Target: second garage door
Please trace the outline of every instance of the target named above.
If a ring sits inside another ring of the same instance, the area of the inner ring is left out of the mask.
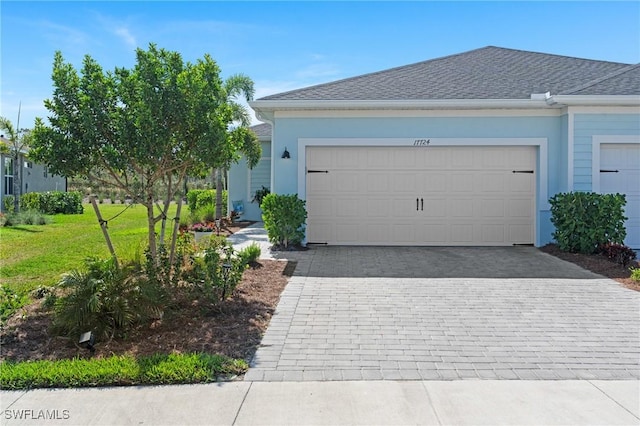
[[[534,147],[506,146],[464,147],[306,147],[307,239],[308,243],[324,243],[340,245],[505,245],[534,243],[535,204],[535,175],[536,151]]]

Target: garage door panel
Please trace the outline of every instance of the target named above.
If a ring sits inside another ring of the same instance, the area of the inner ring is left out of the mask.
[[[510,224],[507,226],[508,232],[508,237],[509,241],[513,241],[514,244],[528,244],[530,240],[533,230],[533,226],[529,223],[523,223],[519,224]]]
[[[531,213],[534,207],[534,202],[530,199],[506,199],[506,216],[514,218],[524,218],[528,219],[531,217]]]
[[[417,151],[413,150],[415,157],[421,159],[420,163],[423,165],[424,169],[435,169],[435,170],[448,168],[450,167],[451,159],[450,151],[446,150],[432,149],[426,149]]]
[[[480,182],[481,186],[480,185],[479,191],[484,193],[491,192],[505,192],[505,178],[504,173],[486,173],[481,176]]]
[[[491,244],[502,243],[505,239],[505,226],[502,224],[487,224],[487,225],[481,225],[482,239],[485,243]]]
[[[512,173],[513,165],[506,164],[514,157],[525,158],[524,165],[535,163],[535,149],[531,147],[420,147],[412,148],[358,147],[309,147],[307,168],[311,168],[310,164],[321,164],[329,173],[307,175],[308,241],[335,244],[404,245],[508,245],[514,243],[532,243],[535,201],[535,180],[532,174],[520,175]],[[323,161],[313,161],[313,157],[321,152]],[[330,183],[318,181],[325,177]],[[331,164],[324,163],[330,157]]]
[[[484,199],[480,200],[481,206],[481,214],[483,218],[503,218],[505,215],[505,201],[502,199]]]
[[[450,185],[449,190],[452,192],[475,192],[475,182],[477,178],[474,174],[466,172],[462,172],[460,173],[456,173],[449,177],[450,181]]]
[[[474,226],[470,224],[456,224],[451,226],[450,232],[451,238],[450,242],[454,244],[470,244],[474,242]]]
[[[474,215],[474,199],[450,199],[448,204],[449,206],[449,213],[448,213],[450,217],[459,218],[463,217],[466,218],[472,218]]]
[[[432,218],[443,218],[447,216],[447,200],[444,198],[430,198],[424,202],[424,215],[423,217],[431,219]]]
[[[396,193],[408,193],[415,194],[419,189],[420,178],[416,174],[415,172],[398,172],[390,175],[391,184],[390,187],[391,192]]]
[[[414,174],[413,177],[414,182],[419,185],[414,186],[415,190],[427,194],[435,194],[447,192],[449,189],[449,179],[447,174],[443,172],[438,172],[424,171],[420,175]]]
[[[625,216],[629,217],[625,224],[627,234],[625,244],[636,249],[640,249],[640,144],[601,144],[600,149],[600,170],[617,170],[617,172],[600,172],[600,189],[602,193],[618,193],[625,194],[627,203],[625,207]]]
[[[369,216],[373,218],[388,218],[391,216],[393,207],[386,198],[373,198],[365,200],[366,205],[365,211],[361,212],[361,214]]]
[[[391,186],[389,182],[390,178],[389,174],[380,172],[376,173],[372,172],[367,172],[364,184],[366,185],[366,191],[369,193],[387,193],[391,190]]]

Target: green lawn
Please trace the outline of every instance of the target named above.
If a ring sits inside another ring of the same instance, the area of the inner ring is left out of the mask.
[[[109,252],[92,206],[85,205],[84,215],[54,215],[49,225],[22,225],[14,227],[0,227],[0,284],[7,286],[19,294],[23,294],[41,286],[50,286],[56,283],[62,274],[72,270],[82,268],[84,259],[89,256],[109,257]],[[108,222],[109,231],[118,258],[131,258],[137,253],[142,253],[146,245],[147,236],[146,221],[146,209],[140,205],[134,205],[116,218]],[[108,220],[124,210],[125,206],[120,204],[102,204],[100,208],[103,218]],[[168,233],[173,223],[168,222]],[[173,217],[173,212],[168,217]]]

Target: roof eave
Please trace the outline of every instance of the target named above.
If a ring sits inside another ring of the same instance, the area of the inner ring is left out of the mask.
[[[544,99],[432,99],[428,100],[256,100],[248,103],[259,114],[268,115],[276,111],[305,110],[435,110],[460,109],[547,109],[556,107],[551,105]]]
[[[640,95],[553,95],[547,100],[551,105],[574,106],[640,106]]]

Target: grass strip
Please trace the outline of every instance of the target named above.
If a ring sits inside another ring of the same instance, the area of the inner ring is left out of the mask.
[[[135,385],[159,385],[213,382],[221,378],[245,373],[249,366],[244,360],[234,359],[225,356],[200,353],[188,354],[158,354],[136,358],[130,355],[115,355],[108,358],[92,359],[82,359],[78,358],[54,361],[47,360],[19,362],[4,362],[0,364],[0,390],[22,390],[34,388],[66,388]]]

